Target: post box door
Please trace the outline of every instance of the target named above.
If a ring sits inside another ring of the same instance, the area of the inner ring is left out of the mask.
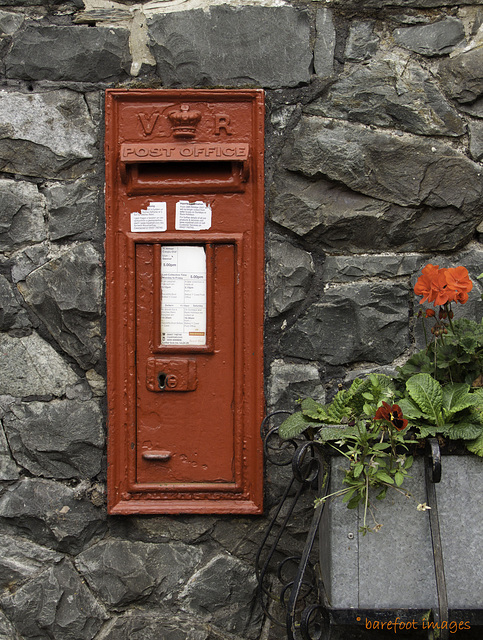
[[[256,90],[152,90],[108,90],[106,104],[106,272],[109,427],[108,475],[109,512],[115,514],[146,513],[260,513],[262,508],[262,453],[259,428],[263,413],[263,92]]]

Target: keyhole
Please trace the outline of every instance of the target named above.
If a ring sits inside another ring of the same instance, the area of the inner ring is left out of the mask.
[[[158,376],[158,380],[159,388],[162,390],[164,390],[166,386],[166,381],[167,375],[164,373],[159,373]]]

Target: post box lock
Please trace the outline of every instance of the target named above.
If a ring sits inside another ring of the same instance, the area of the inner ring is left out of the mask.
[[[175,391],[194,391],[197,387],[196,362],[194,359],[186,358],[153,358],[148,359],[147,363],[146,380],[147,389],[154,392]]]

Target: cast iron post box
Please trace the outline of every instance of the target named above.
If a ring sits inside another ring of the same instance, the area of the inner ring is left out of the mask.
[[[106,277],[109,425],[108,478],[109,512],[113,514],[152,513],[260,513],[262,506],[262,447],[258,429],[263,416],[263,135],[264,107],[262,90],[113,90],[106,91]]]

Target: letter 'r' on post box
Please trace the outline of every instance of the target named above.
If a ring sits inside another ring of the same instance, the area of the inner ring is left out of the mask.
[[[106,279],[109,428],[108,465],[108,509],[111,514],[239,513],[256,514],[262,511],[263,479],[262,444],[258,430],[263,416],[263,272],[263,194],[264,106],[262,90],[111,90],[106,91]]]

